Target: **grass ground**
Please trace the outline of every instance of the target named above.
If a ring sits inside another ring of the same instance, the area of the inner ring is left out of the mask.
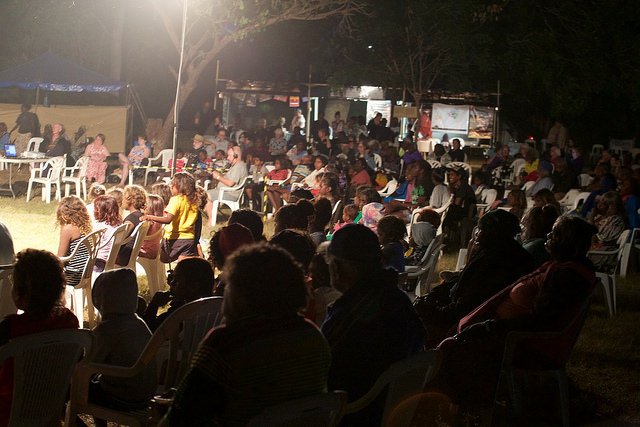
[[[570,386],[572,422],[576,425],[598,424],[607,425],[640,425],[640,327],[640,279],[637,271],[625,279],[617,279],[618,314],[612,318],[608,317],[602,292],[597,292],[588,318],[573,353],[568,368]],[[59,231],[54,226],[57,201],[48,205],[40,200],[38,191],[35,199],[27,203],[23,195],[14,200],[10,197],[0,196],[0,220],[7,224],[13,236],[16,251],[30,247],[49,250],[55,252],[57,248]],[[453,269],[457,258],[457,254],[444,254],[438,266],[438,270]],[[207,239],[215,229],[206,226],[202,235]],[[24,173],[17,178],[18,188],[25,187]],[[265,234],[269,236],[272,232],[273,224],[269,221],[265,227]],[[6,171],[0,171],[0,185],[6,183]],[[141,276],[140,285],[143,294],[147,283]],[[224,221],[226,217],[223,212],[219,221]]]

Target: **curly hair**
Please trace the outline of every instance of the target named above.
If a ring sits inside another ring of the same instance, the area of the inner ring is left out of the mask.
[[[402,240],[407,233],[405,224],[403,220],[393,215],[386,215],[378,220],[377,227],[377,233],[381,244],[384,245],[393,242],[398,242]]]
[[[19,299],[24,299],[27,305],[26,307],[19,307],[29,314],[41,318],[47,317],[55,307],[60,305],[61,297],[66,285],[66,280],[61,261],[53,254],[47,251],[35,249],[24,249],[17,254],[13,274],[13,290]]]
[[[186,196],[189,202],[193,205],[198,206],[200,198],[196,189],[195,179],[191,173],[185,172],[177,172],[173,177],[171,185],[176,187],[178,194]]]
[[[440,225],[441,221],[441,217],[439,213],[434,210],[430,208],[427,208],[420,211],[417,221],[422,222],[427,222],[431,223],[436,230]]]
[[[129,208],[133,208],[141,211],[146,208],[146,192],[142,186],[134,184],[130,184],[125,187],[123,193],[123,200],[126,201]]]
[[[92,222],[88,212],[84,203],[80,198],[74,195],[63,197],[59,204],[56,213],[56,225],[61,226],[71,224],[75,226],[80,230],[82,234],[86,235],[92,232]]]
[[[99,196],[107,194],[106,193],[106,187],[103,185],[96,182],[95,182],[90,186],[88,194],[88,199],[92,201]]]
[[[118,204],[115,198],[110,196],[104,195],[95,199],[94,204],[94,216],[96,221],[105,223],[111,226],[116,226],[122,224],[122,218],[120,214]]]

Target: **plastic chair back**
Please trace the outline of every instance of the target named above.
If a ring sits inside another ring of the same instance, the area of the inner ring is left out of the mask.
[[[134,242],[128,263],[126,265],[122,265],[121,267],[128,268],[135,272],[135,265],[141,246],[147,235],[148,230],[151,225],[151,221],[143,221],[138,224],[129,236],[123,243],[124,244],[133,239]]]
[[[119,226],[116,229],[108,242],[105,242],[102,246],[109,244],[112,241],[110,250],[109,255],[106,261],[104,271],[108,271],[116,268],[116,261],[118,253],[121,247],[126,241],[126,240],[129,235],[129,227],[132,225],[129,223],[124,223]]]
[[[347,393],[343,391],[334,391],[330,393],[320,394],[291,401],[286,402],[266,409],[260,414],[255,417],[248,423],[248,427],[273,427],[286,425],[291,426],[320,427],[331,427],[337,425],[342,415],[347,399]]]
[[[416,354],[406,359],[394,363],[381,375],[373,386],[365,395],[356,401],[347,404],[345,414],[355,413],[367,407],[384,389],[388,387],[383,416],[382,425],[386,425],[386,420],[394,409],[409,398],[421,394],[424,390],[426,385],[436,374],[440,366],[442,356],[440,350],[435,349]],[[419,401],[414,400],[413,408],[405,408],[407,418],[411,419]]]
[[[0,362],[12,356],[14,363],[14,381],[12,405],[9,426],[41,425],[39,426],[58,424],[67,396],[70,380],[76,364],[91,346],[92,338],[91,331],[87,330],[70,329],[50,331],[15,338],[0,348]]]
[[[160,259],[160,250],[159,249],[156,257],[152,259],[150,258],[141,257],[138,250],[138,255],[136,260],[136,264],[139,264],[145,271],[149,288],[149,294],[151,298],[156,292],[165,288],[166,282],[166,273],[165,264]],[[146,234],[145,241],[157,239],[159,241],[164,234],[164,225],[159,230],[152,234]],[[136,275],[137,273],[137,267],[136,269]]]
[[[32,152],[39,152],[40,150],[40,146],[44,140],[44,138],[40,137],[32,137],[29,141],[27,146],[27,150],[25,151]]]

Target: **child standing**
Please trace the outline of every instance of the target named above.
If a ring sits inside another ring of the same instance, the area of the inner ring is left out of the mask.
[[[141,217],[141,221],[146,220],[167,224],[161,247],[161,260],[166,263],[192,256],[197,256],[197,248],[195,244],[195,224],[197,219],[199,200],[194,177],[186,172],[180,172],[175,174],[171,182],[171,188],[172,196],[164,211],[163,216],[145,215]]]

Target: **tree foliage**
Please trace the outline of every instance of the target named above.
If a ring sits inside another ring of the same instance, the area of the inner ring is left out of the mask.
[[[397,0],[393,4],[380,0],[371,2],[367,13],[358,17],[351,28],[334,39],[334,57],[332,81],[334,85],[361,84],[363,79],[375,85],[406,90],[417,104],[434,88],[447,88],[453,90],[468,90],[471,77],[476,70],[490,66],[487,56],[490,41],[480,30],[496,12],[477,2],[462,0],[454,5],[436,0]]]
[[[343,25],[347,25],[352,16],[362,10],[359,0],[189,0],[187,26],[185,40],[183,75],[179,109],[183,108],[188,98],[196,88],[209,64],[229,45],[249,36],[254,35],[272,26],[283,22],[304,20],[313,21],[339,16]],[[181,15],[182,2],[176,2],[167,7],[156,5],[156,10],[176,52],[181,52],[181,20],[175,18]],[[170,110],[165,121],[165,129],[173,125],[173,110]],[[177,71],[172,68],[172,72],[177,79]]]

